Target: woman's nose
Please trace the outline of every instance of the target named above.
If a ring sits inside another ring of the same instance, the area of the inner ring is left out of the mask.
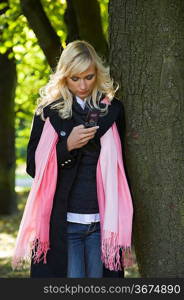
[[[84,89],[82,90],[86,89],[86,84],[84,79],[80,79],[79,86],[80,84],[80,89]]]

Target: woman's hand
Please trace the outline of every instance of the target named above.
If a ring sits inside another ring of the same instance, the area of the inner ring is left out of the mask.
[[[80,148],[87,144],[90,139],[94,138],[96,132],[99,127],[100,126],[96,126],[89,128],[85,128],[84,125],[78,125],[73,128],[69,136],[68,135],[67,144],[68,151],[70,151],[74,149]]]

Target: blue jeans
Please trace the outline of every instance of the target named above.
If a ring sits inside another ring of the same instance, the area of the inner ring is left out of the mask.
[[[90,277],[99,278],[103,277],[103,264],[101,260],[101,250],[100,227],[100,222],[93,223],[89,224],[83,224],[77,223],[67,222],[67,232],[68,254],[68,261],[67,278],[83,278]]]

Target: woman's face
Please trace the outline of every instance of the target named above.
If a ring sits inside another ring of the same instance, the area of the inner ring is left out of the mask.
[[[92,63],[86,71],[79,74],[76,74],[71,77],[67,77],[66,80],[67,85],[69,89],[74,95],[80,97],[78,98],[84,99],[91,94],[96,82],[96,70],[94,65]]]

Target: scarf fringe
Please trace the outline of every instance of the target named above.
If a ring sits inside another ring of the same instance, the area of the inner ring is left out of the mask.
[[[32,242],[32,248],[31,246],[32,253],[33,263],[38,263],[43,260],[44,265],[45,264],[47,263],[47,258],[46,260],[47,251],[51,248],[49,247],[49,243],[48,241],[44,242],[41,242],[38,238],[36,239]]]
[[[30,265],[30,257],[28,256],[26,257],[14,257],[14,259],[13,259],[11,264],[13,271],[18,270],[27,269],[27,265]]]
[[[30,254],[24,257],[14,257],[12,261],[12,269],[15,270],[26,269],[28,264],[32,263],[31,262],[31,259],[33,259],[33,264],[38,263],[43,260],[43,263],[46,264],[47,262],[46,255],[47,257],[47,252],[50,248],[49,247],[49,243],[47,242],[42,242],[37,238],[31,243],[30,250]]]
[[[101,245],[102,252],[101,257],[102,261],[107,269],[116,271],[121,270],[125,267],[129,267],[133,265],[134,261],[132,256],[131,247],[129,246],[117,245],[118,236],[117,233],[111,232],[107,232],[107,231],[103,233],[104,237],[102,240],[102,247]]]

